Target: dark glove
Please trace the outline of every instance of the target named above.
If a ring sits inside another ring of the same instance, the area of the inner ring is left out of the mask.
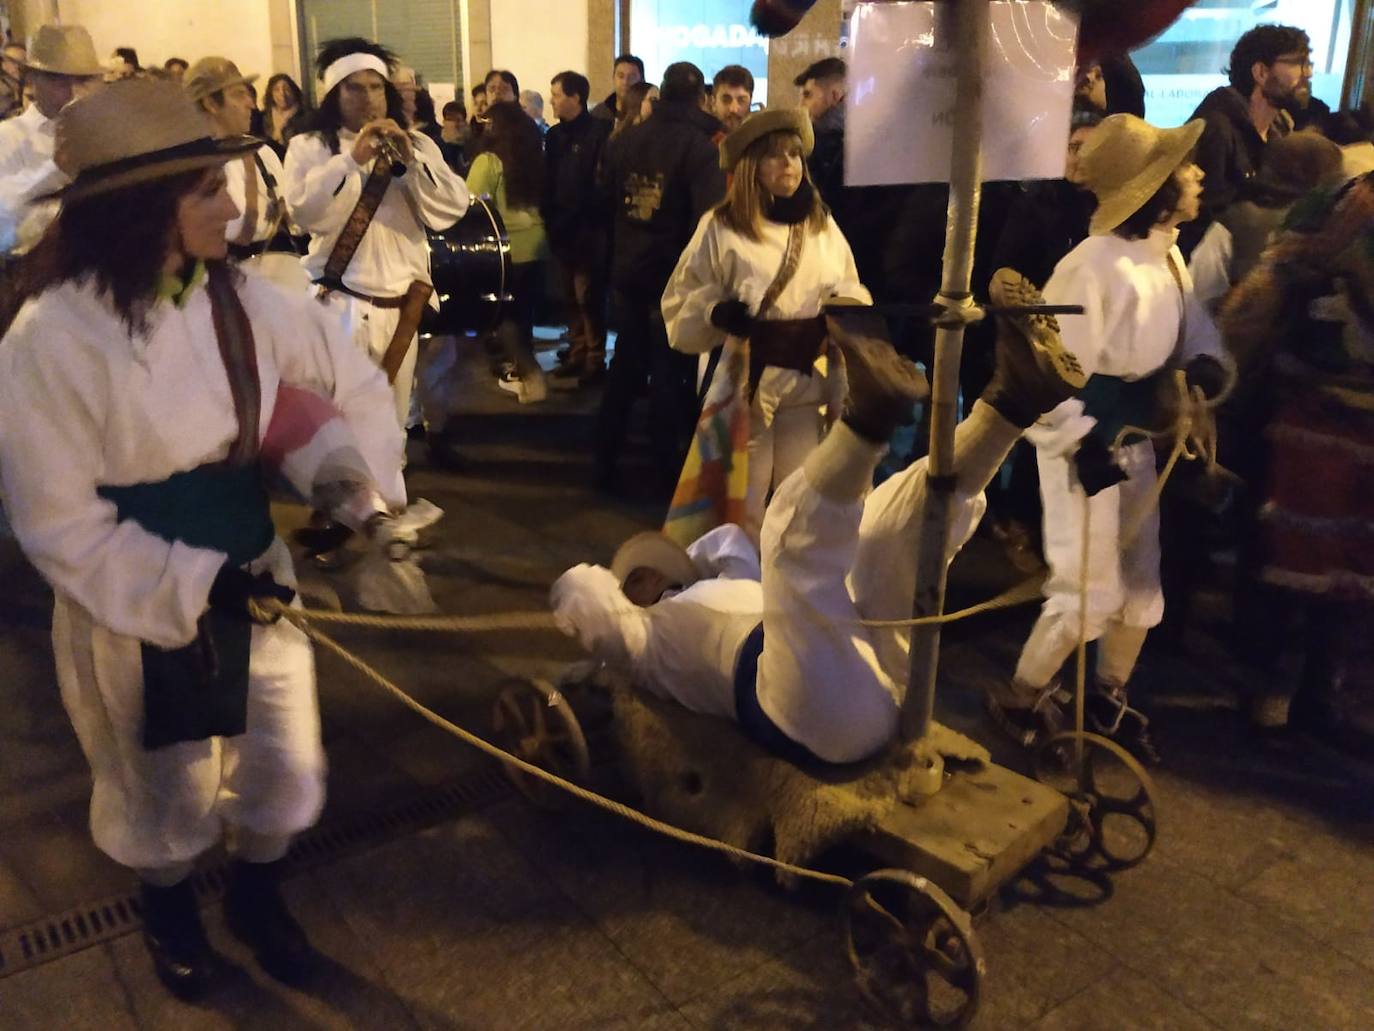
[[[739,337],[748,337],[752,331],[754,322],[745,303],[738,300],[730,300],[716,304],[710,313],[710,321],[716,327],[732,335]]]
[[[250,620],[254,619],[249,610],[249,600],[277,600],[288,605],[295,597],[295,591],[277,583],[269,573],[264,572],[254,575],[227,562],[219,570],[209,592],[210,607]]]
[[[1127,479],[1127,475],[1117,463],[1105,444],[1097,434],[1089,433],[1080,443],[1079,448],[1073,458],[1079,481],[1085,492],[1090,497]]]
[[[1205,398],[1210,400],[1219,396],[1225,388],[1229,377],[1225,366],[1215,358],[1207,355],[1201,355],[1192,359],[1185,368],[1185,377],[1188,388],[1197,387],[1201,389]]]

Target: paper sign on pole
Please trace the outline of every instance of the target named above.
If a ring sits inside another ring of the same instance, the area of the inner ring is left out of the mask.
[[[851,17],[845,143],[846,181],[855,186],[948,182],[954,133],[962,128],[954,124],[956,73],[963,56],[957,51],[954,3],[922,2],[860,2]],[[991,27],[983,106],[983,176],[984,180],[1058,178],[1063,176],[1075,81],[1076,18],[1045,0],[995,0],[991,5]]]

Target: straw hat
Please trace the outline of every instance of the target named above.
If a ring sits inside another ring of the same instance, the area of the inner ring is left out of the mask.
[[[92,40],[86,29],[79,25],[41,25],[30,39],[25,58],[18,63],[31,70],[52,74],[83,78],[103,76],[105,70],[96,55]]]
[[[662,533],[657,531],[645,531],[631,537],[620,546],[612,560],[611,572],[622,586],[632,571],[643,566],[657,571],[674,583],[686,587],[696,582],[700,575],[687,551]]]
[[[207,132],[207,121],[179,84],[151,79],[129,79],[111,84],[65,106],[57,118],[54,161],[73,181],[66,187],[48,196],[71,200],[101,194],[135,184],[221,164],[233,156],[257,148],[262,141],[247,135],[214,140]]]
[[[814,147],[814,135],[809,115],[801,108],[769,109],[749,117],[720,143],[720,164],[723,169],[732,171],[748,147],[757,140],[773,132],[783,131],[795,133],[801,138],[803,157],[809,157]]]
[[[1098,198],[1098,206],[1090,225],[1092,234],[1105,234],[1114,230],[1139,210],[1163,185],[1197,144],[1206,124],[1200,118],[1175,129],[1160,129],[1133,115],[1118,113],[1105,119],[1084,145],[1079,158],[1082,181]]]
[[[256,74],[244,76],[233,62],[223,57],[207,57],[199,60],[187,70],[183,86],[189,98],[194,102],[198,102],[228,87],[241,84],[251,84],[260,77]]]

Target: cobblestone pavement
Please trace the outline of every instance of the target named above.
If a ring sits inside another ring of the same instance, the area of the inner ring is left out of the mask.
[[[326,960],[306,992],[269,981],[227,932],[216,908],[206,908],[212,940],[236,966],[232,977],[208,1002],[192,1008],[170,999],[157,983],[137,935],[127,934],[0,978],[0,1028],[20,1029],[305,1028],[856,1028],[874,1026],[851,982],[839,935],[837,894],[821,886],[790,895],[711,856],[585,810],[549,816],[511,798],[425,829],[381,837],[304,871],[289,883],[290,900]],[[1148,651],[1142,671],[1165,753],[1159,847],[1146,865],[1118,876],[1110,898],[1092,907],[1035,905],[1009,897],[979,925],[990,971],[976,1028],[1207,1028],[1366,1029],[1374,1026],[1374,771],[1303,741],[1258,742],[1236,712],[1238,673],[1206,637],[1195,637],[1181,655]],[[651,497],[611,501],[589,492],[592,396],[557,396],[542,406],[518,407],[467,362],[459,384],[468,469],[440,474],[413,445],[410,489],[447,510],[437,544],[423,560],[441,610],[465,614],[537,607],[553,577],[573,561],[606,560],[617,542],[659,515]],[[57,699],[47,638],[49,596],[8,539],[0,543],[0,670],[0,933],[132,888],[128,875],[92,848],[84,825],[89,775]],[[479,759],[325,656],[318,677],[331,775],[324,827],[341,827],[471,773]],[[485,729],[492,695],[511,676],[555,673],[578,654],[558,636],[492,633],[468,638],[362,633],[340,635],[426,703],[463,724]],[[975,694],[979,681],[1009,669],[1032,613],[1022,610],[947,633],[941,717],[992,743]],[[952,575],[956,593],[980,598],[1004,583],[990,545],[977,539]],[[644,479],[643,451],[632,451],[628,482]]]

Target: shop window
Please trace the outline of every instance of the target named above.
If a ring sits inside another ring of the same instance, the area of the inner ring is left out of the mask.
[[[756,105],[766,104],[768,42],[748,23],[749,5],[739,0],[631,0],[630,35],[632,49],[645,63],[647,81],[659,83],[667,65],[680,61],[690,61],[701,69],[708,82],[721,67],[737,63],[749,69],[755,80],[753,99]]]

